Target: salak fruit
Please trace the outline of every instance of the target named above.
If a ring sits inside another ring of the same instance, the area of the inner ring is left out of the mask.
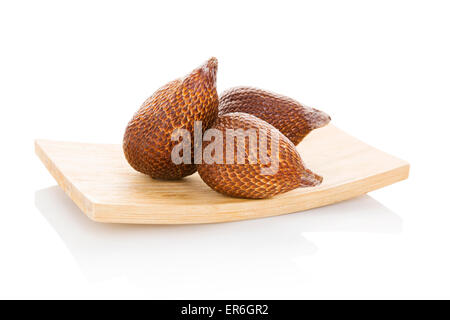
[[[211,128],[211,136],[207,138],[210,142],[203,142],[203,163],[198,165],[198,172],[203,181],[214,190],[229,196],[244,198],[266,198],[292,190],[299,187],[310,187],[319,185],[323,178],[306,168],[293,143],[277,129],[265,121],[250,114],[237,112],[220,115]],[[209,153],[211,160],[205,159]]]
[[[219,114],[224,114],[232,112],[242,112],[251,114],[267,122],[275,127],[296,145],[300,143],[306,135],[313,130],[327,125],[331,119],[325,112],[303,105],[291,98],[264,90],[251,87],[235,87],[225,91],[220,95],[219,106]]]
[[[175,145],[180,142],[172,140],[172,134],[179,129],[183,129],[193,135],[195,121],[201,121],[203,133],[214,122],[218,114],[218,96],[216,88],[217,59],[213,57],[204,64],[183,78],[172,81],[162,87],[149,97],[135,114],[126,129],[123,141],[123,148],[126,159],[133,168],[156,179],[179,179],[192,174],[196,171],[196,166],[193,161],[194,153],[192,144],[191,161],[175,164],[171,158],[171,153]]]

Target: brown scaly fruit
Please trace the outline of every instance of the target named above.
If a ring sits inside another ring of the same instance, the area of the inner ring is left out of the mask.
[[[222,133],[223,139],[217,139],[223,143],[214,151],[209,151],[215,148],[210,147],[207,153],[204,148],[208,148],[209,143],[203,141],[204,158],[202,164],[198,164],[198,172],[203,181],[214,190],[226,195],[243,198],[266,198],[292,190],[299,187],[310,187],[319,185],[322,181],[322,177],[305,168],[302,160],[293,143],[278,130],[268,123],[252,115],[245,113],[228,113],[218,117],[211,129],[216,129]],[[276,155],[276,148],[272,149],[272,140],[278,141],[278,170],[272,170],[272,174],[263,174],[261,169],[270,167],[271,163],[262,163],[259,150],[263,144],[261,130],[267,132],[266,148],[268,156]],[[257,144],[252,146],[249,138],[245,136],[245,132],[241,131],[234,139],[227,139],[226,133],[227,129],[241,129],[245,130],[254,129],[257,134]],[[245,140],[245,162],[240,165],[237,161],[237,155],[238,141],[243,136]],[[234,150],[234,160],[227,163],[227,150],[231,145]],[[222,161],[222,164],[209,160],[209,165],[204,155],[209,153]],[[217,136],[210,139],[212,144],[216,142]],[[223,150],[221,155],[217,150]],[[252,155],[253,163],[249,160]],[[257,161],[253,160],[257,154]]]
[[[183,78],[175,80],[162,87],[146,100],[128,124],[124,135],[123,148],[126,159],[133,168],[156,179],[178,179],[192,174],[197,170],[193,160],[194,151],[191,152],[191,164],[184,163],[177,165],[171,161],[171,151],[178,141],[172,141],[171,136],[175,129],[187,129],[191,134],[191,141],[193,142],[194,121],[202,121],[202,127],[203,131],[212,125],[218,114],[218,96],[216,88],[217,59],[213,57],[204,64]]]
[[[300,143],[306,135],[313,130],[327,125],[331,119],[327,114],[321,111],[301,104],[295,100],[285,96],[260,89],[249,87],[234,87],[223,92],[220,97],[219,104],[219,114],[224,114],[232,112],[243,112],[251,114],[269,123],[278,129],[289,139],[296,145]]]

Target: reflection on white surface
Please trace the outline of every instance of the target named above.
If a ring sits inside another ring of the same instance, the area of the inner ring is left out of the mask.
[[[291,259],[304,255],[312,255],[319,249],[303,236],[301,232],[358,232],[397,233],[401,231],[402,219],[368,195],[330,206],[314,209],[301,213],[261,219],[229,223],[198,225],[125,225],[96,223],[87,218],[59,187],[55,186],[35,192],[35,205],[60,236],[88,279],[97,281],[116,276],[124,276],[133,281],[161,281],[169,275],[171,280],[186,281],[194,281],[195,277],[221,274],[225,278],[228,271],[239,271],[256,276],[260,274],[295,274],[295,266]]]

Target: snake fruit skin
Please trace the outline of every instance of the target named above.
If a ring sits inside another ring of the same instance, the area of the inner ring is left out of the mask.
[[[184,163],[177,165],[171,161],[171,151],[178,141],[172,141],[171,136],[175,129],[187,129],[191,134],[191,141],[193,141],[194,121],[202,121],[202,127],[203,131],[212,125],[218,114],[218,95],[216,89],[216,76],[218,63],[216,58],[212,58],[183,78],[175,80],[162,87],[146,100],[128,124],[124,135],[123,148],[126,159],[133,168],[156,179],[178,179],[190,175],[197,170],[192,157],[190,165]],[[191,156],[195,155],[192,149]]]
[[[202,164],[198,165],[198,173],[204,182],[216,191],[229,196],[243,198],[266,198],[292,190],[299,187],[310,187],[319,185],[322,181],[322,177],[305,168],[302,160],[293,143],[278,130],[268,123],[252,115],[245,113],[230,113],[220,115],[212,127],[223,134],[223,157],[222,164],[215,163],[207,164],[204,158]],[[260,169],[270,167],[270,163],[263,164],[259,155],[256,162],[251,163],[249,156],[258,154],[261,147],[261,134],[259,128],[267,132],[267,139],[265,143],[267,147],[267,153],[270,157],[275,154],[271,146],[272,140],[278,140],[278,170],[273,174],[263,174]],[[241,129],[245,130],[254,129],[258,134],[258,144],[251,149],[250,139],[245,138],[245,162],[241,164],[237,163],[237,143],[239,136],[226,140],[226,129]],[[226,162],[226,149],[231,147],[234,151],[234,163]],[[209,143],[203,142],[204,153]],[[211,138],[211,143],[215,143],[215,138]]]
[[[327,125],[331,119],[329,115],[319,110],[309,107],[303,105],[291,98],[264,90],[250,87],[234,87],[223,92],[220,97],[219,106],[219,114],[224,114],[232,112],[243,112],[251,114],[269,123],[275,127],[296,145],[300,143],[306,135],[313,130]]]

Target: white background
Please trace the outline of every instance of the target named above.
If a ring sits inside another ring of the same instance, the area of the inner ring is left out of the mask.
[[[447,1],[255,1],[198,1],[2,1],[0,7],[1,207],[0,234],[0,298],[450,298],[449,122],[450,108],[450,9]],[[238,223],[185,226],[144,226],[104,225],[92,222],[67,198],[34,154],[33,140],[37,138],[88,142],[121,143],[125,125],[142,102],[160,86],[188,72],[211,56],[219,58],[218,92],[235,85],[252,85],[281,93],[330,113],[334,124],[364,141],[411,162],[410,179],[353,200],[301,213]]]

